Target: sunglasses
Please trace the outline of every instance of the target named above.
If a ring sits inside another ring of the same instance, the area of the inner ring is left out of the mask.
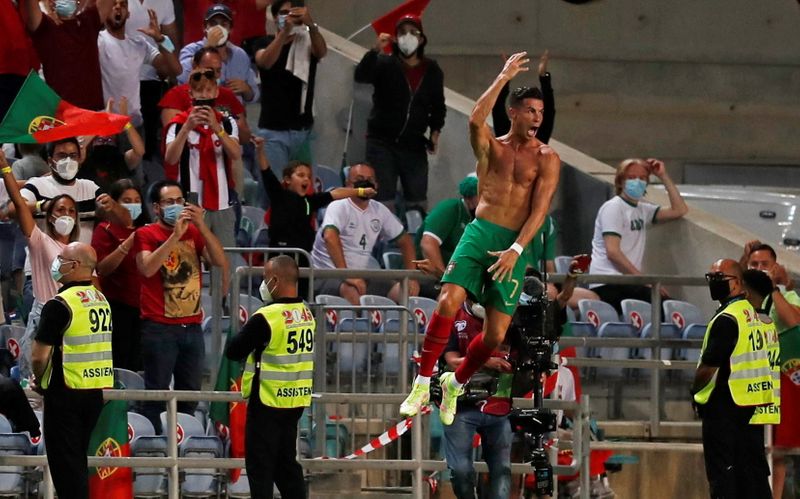
[[[737,279],[737,276],[729,275],[725,274],[722,272],[715,272],[711,273],[706,273],[705,278],[707,282],[714,282],[725,281],[735,279]]]
[[[201,78],[205,78],[210,81],[216,81],[216,75],[214,69],[206,69],[208,70],[200,71],[196,72],[191,75],[191,79],[195,82],[200,82]]]

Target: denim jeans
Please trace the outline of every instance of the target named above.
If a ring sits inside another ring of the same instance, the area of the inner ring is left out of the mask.
[[[505,499],[509,497],[511,482],[510,453],[513,434],[509,420],[506,416],[497,416],[481,413],[479,409],[472,407],[459,408],[452,425],[444,427],[445,447],[445,454],[448,466],[451,471],[451,482],[457,499],[475,499],[475,475],[473,463],[473,452],[472,444],[475,433],[480,434],[483,457],[489,468],[489,481],[488,494],[483,494],[490,499]]]
[[[177,324],[166,324],[143,320],[141,343],[144,371],[145,389],[169,390],[170,380],[174,377],[174,390],[201,390],[204,361],[204,341],[200,324],[181,325]],[[149,402],[144,404],[143,413],[153,423],[157,434],[161,433],[160,413],[166,408],[163,402]],[[193,414],[197,404],[196,402],[178,402],[178,412]]]
[[[265,139],[264,149],[273,171],[279,180],[282,178],[282,172],[284,168],[291,160],[296,159],[304,161],[310,161],[310,158],[302,158],[298,156],[302,151],[310,137],[311,129],[299,130],[272,130],[259,128],[256,133],[261,137]]]

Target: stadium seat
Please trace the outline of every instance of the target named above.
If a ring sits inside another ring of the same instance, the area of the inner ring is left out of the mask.
[[[231,318],[227,316],[222,316],[220,327],[221,332],[220,339],[220,343],[215,349],[212,343],[213,339],[213,316],[207,315],[203,321],[201,327],[203,334],[205,352],[204,361],[204,370],[209,373],[218,368],[218,366],[211,365],[214,356],[209,353],[217,351],[224,352],[226,338],[231,322]]]
[[[242,206],[242,217],[245,217],[252,221],[254,225],[256,230],[264,226],[265,222],[264,223],[265,210],[259,207],[255,206]]]
[[[373,331],[381,331],[387,319],[399,319],[401,314],[396,310],[369,310],[368,315]],[[372,306],[397,306],[397,303],[390,299],[379,295],[371,295],[367,294],[360,297],[360,304],[365,307]]]
[[[414,314],[420,333],[424,333],[430,320],[438,305],[436,300],[424,297],[409,297],[408,302],[408,307]]]
[[[155,431],[150,420],[138,413],[129,411],[127,415],[128,419],[128,431],[132,456],[143,457],[165,457],[167,453],[167,441],[165,436],[155,436]],[[167,492],[167,473],[165,468],[133,468],[134,480],[134,496],[139,497],[159,497]]]
[[[179,457],[213,457],[217,458],[223,456],[223,445],[221,439],[217,436],[206,436],[202,422],[193,415],[182,413],[177,413]],[[186,497],[207,497],[213,495],[218,496],[221,490],[220,474],[218,469],[186,469],[183,482],[181,486],[181,496]],[[167,428],[166,419],[168,413],[162,412],[160,416],[163,429]]]
[[[9,420],[2,414],[0,414],[0,433],[12,433],[13,429]]]
[[[246,469],[242,469],[237,481],[229,481],[226,488],[226,496],[229,498],[243,499],[251,497],[251,494]]]
[[[561,274],[567,274],[568,272],[569,266],[572,260],[572,256],[563,255],[555,257],[554,261],[556,273]]]
[[[237,247],[250,247],[258,227],[258,224],[246,216],[242,216],[239,223],[236,234],[236,243]]]
[[[345,318],[354,318],[355,314],[353,310],[346,310],[329,309],[325,310],[327,331],[334,331],[338,322]],[[324,294],[315,295],[315,302],[318,304],[333,306],[349,307],[352,305],[347,300],[339,296]]]
[[[258,248],[262,248],[269,247],[269,241],[270,243],[269,234],[269,230],[268,226],[263,226],[255,232],[252,244],[252,247]]]
[[[616,322],[605,322],[598,330],[598,338],[628,338],[632,339],[637,337],[637,331],[631,324]],[[622,360],[631,358],[631,347],[597,347],[595,356],[605,359]],[[630,369],[619,367],[597,367],[596,372],[598,379],[619,379],[624,377]]]
[[[143,377],[136,372],[125,369],[118,368],[114,368],[114,374],[115,386],[119,385],[121,389],[141,390],[145,390],[145,383]],[[133,410],[139,405],[139,401],[131,400],[127,402],[128,410]]]
[[[334,335],[328,335],[328,338],[332,339],[331,346],[332,352],[336,355],[337,359],[338,369],[340,373],[356,373],[356,375],[366,372],[369,348],[367,343],[361,342],[342,341],[341,343],[337,343]],[[336,326],[335,332],[345,333],[367,333],[372,331],[368,318],[342,318]]]
[[[644,301],[632,299],[626,299],[621,301],[621,305],[623,318],[636,327],[639,332],[641,338],[652,338],[652,324],[651,320],[652,310],[652,305]],[[661,326],[661,338],[666,339],[678,339],[682,336],[680,329],[672,323],[662,321]],[[648,348],[639,348],[634,353],[635,357],[647,359],[651,359],[651,350]],[[668,360],[676,358],[675,353],[672,348],[663,348],[661,351],[661,360]],[[644,374],[649,374],[646,369]]]
[[[313,169],[315,189],[318,192],[328,191],[338,187],[342,187],[342,182],[340,172],[333,168],[323,165],[315,165]]]
[[[403,264],[402,253],[395,251],[386,251],[382,253],[383,265],[385,269],[403,269]]]
[[[700,309],[696,306],[688,302],[677,300],[665,300],[663,303],[664,316],[666,321],[670,321],[676,325],[681,331],[684,331],[693,324],[702,325],[704,330],[707,321]]]
[[[413,235],[417,233],[419,229],[423,224],[424,220],[421,212],[416,209],[411,209],[413,210],[406,211],[405,215],[407,228],[407,232]]]
[[[243,318],[245,322],[258,310],[264,306],[263,301],[259,298],[250,295],[246,293],[239,293],[239,314],[240,322]]]

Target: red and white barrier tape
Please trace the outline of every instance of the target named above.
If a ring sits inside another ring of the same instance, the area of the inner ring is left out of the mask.
[[[399,422],[388,430],[351,454],[341,459],[354,459],[373,451],[381,448],[396,440],[410,429],[413,425],[413,418],[409,417]],[[426,406],[421,409],[421,414],[428,415],[431,411],[430,406]]]

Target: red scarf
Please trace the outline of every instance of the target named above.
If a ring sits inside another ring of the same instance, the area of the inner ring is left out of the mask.
[[[199,134],[199,141],[197,146],[199,150],[199,179],[202,183],[202,203],[204,209],[217,210],[227,207],[219,207],[219,188],[217,164],[215,149],[215,142],[220,140],[215,134],[210,127],[198,126],[193,131]],[[168,179],[178,180],[180,163],[185,159],[182,153],[177,163],[164,163],[165,173]],[[234,184],[231,169],[231,161],[223,150],[224,166],[228,188],[233,188]],[[166,130],[173,124],[184,125],[189,115],[190,109],[175,116],[168,124]],[[216,118],[221,123],[224,118],[221,113],[215,111]],[[189,179],[183,179],[185,183]]]

